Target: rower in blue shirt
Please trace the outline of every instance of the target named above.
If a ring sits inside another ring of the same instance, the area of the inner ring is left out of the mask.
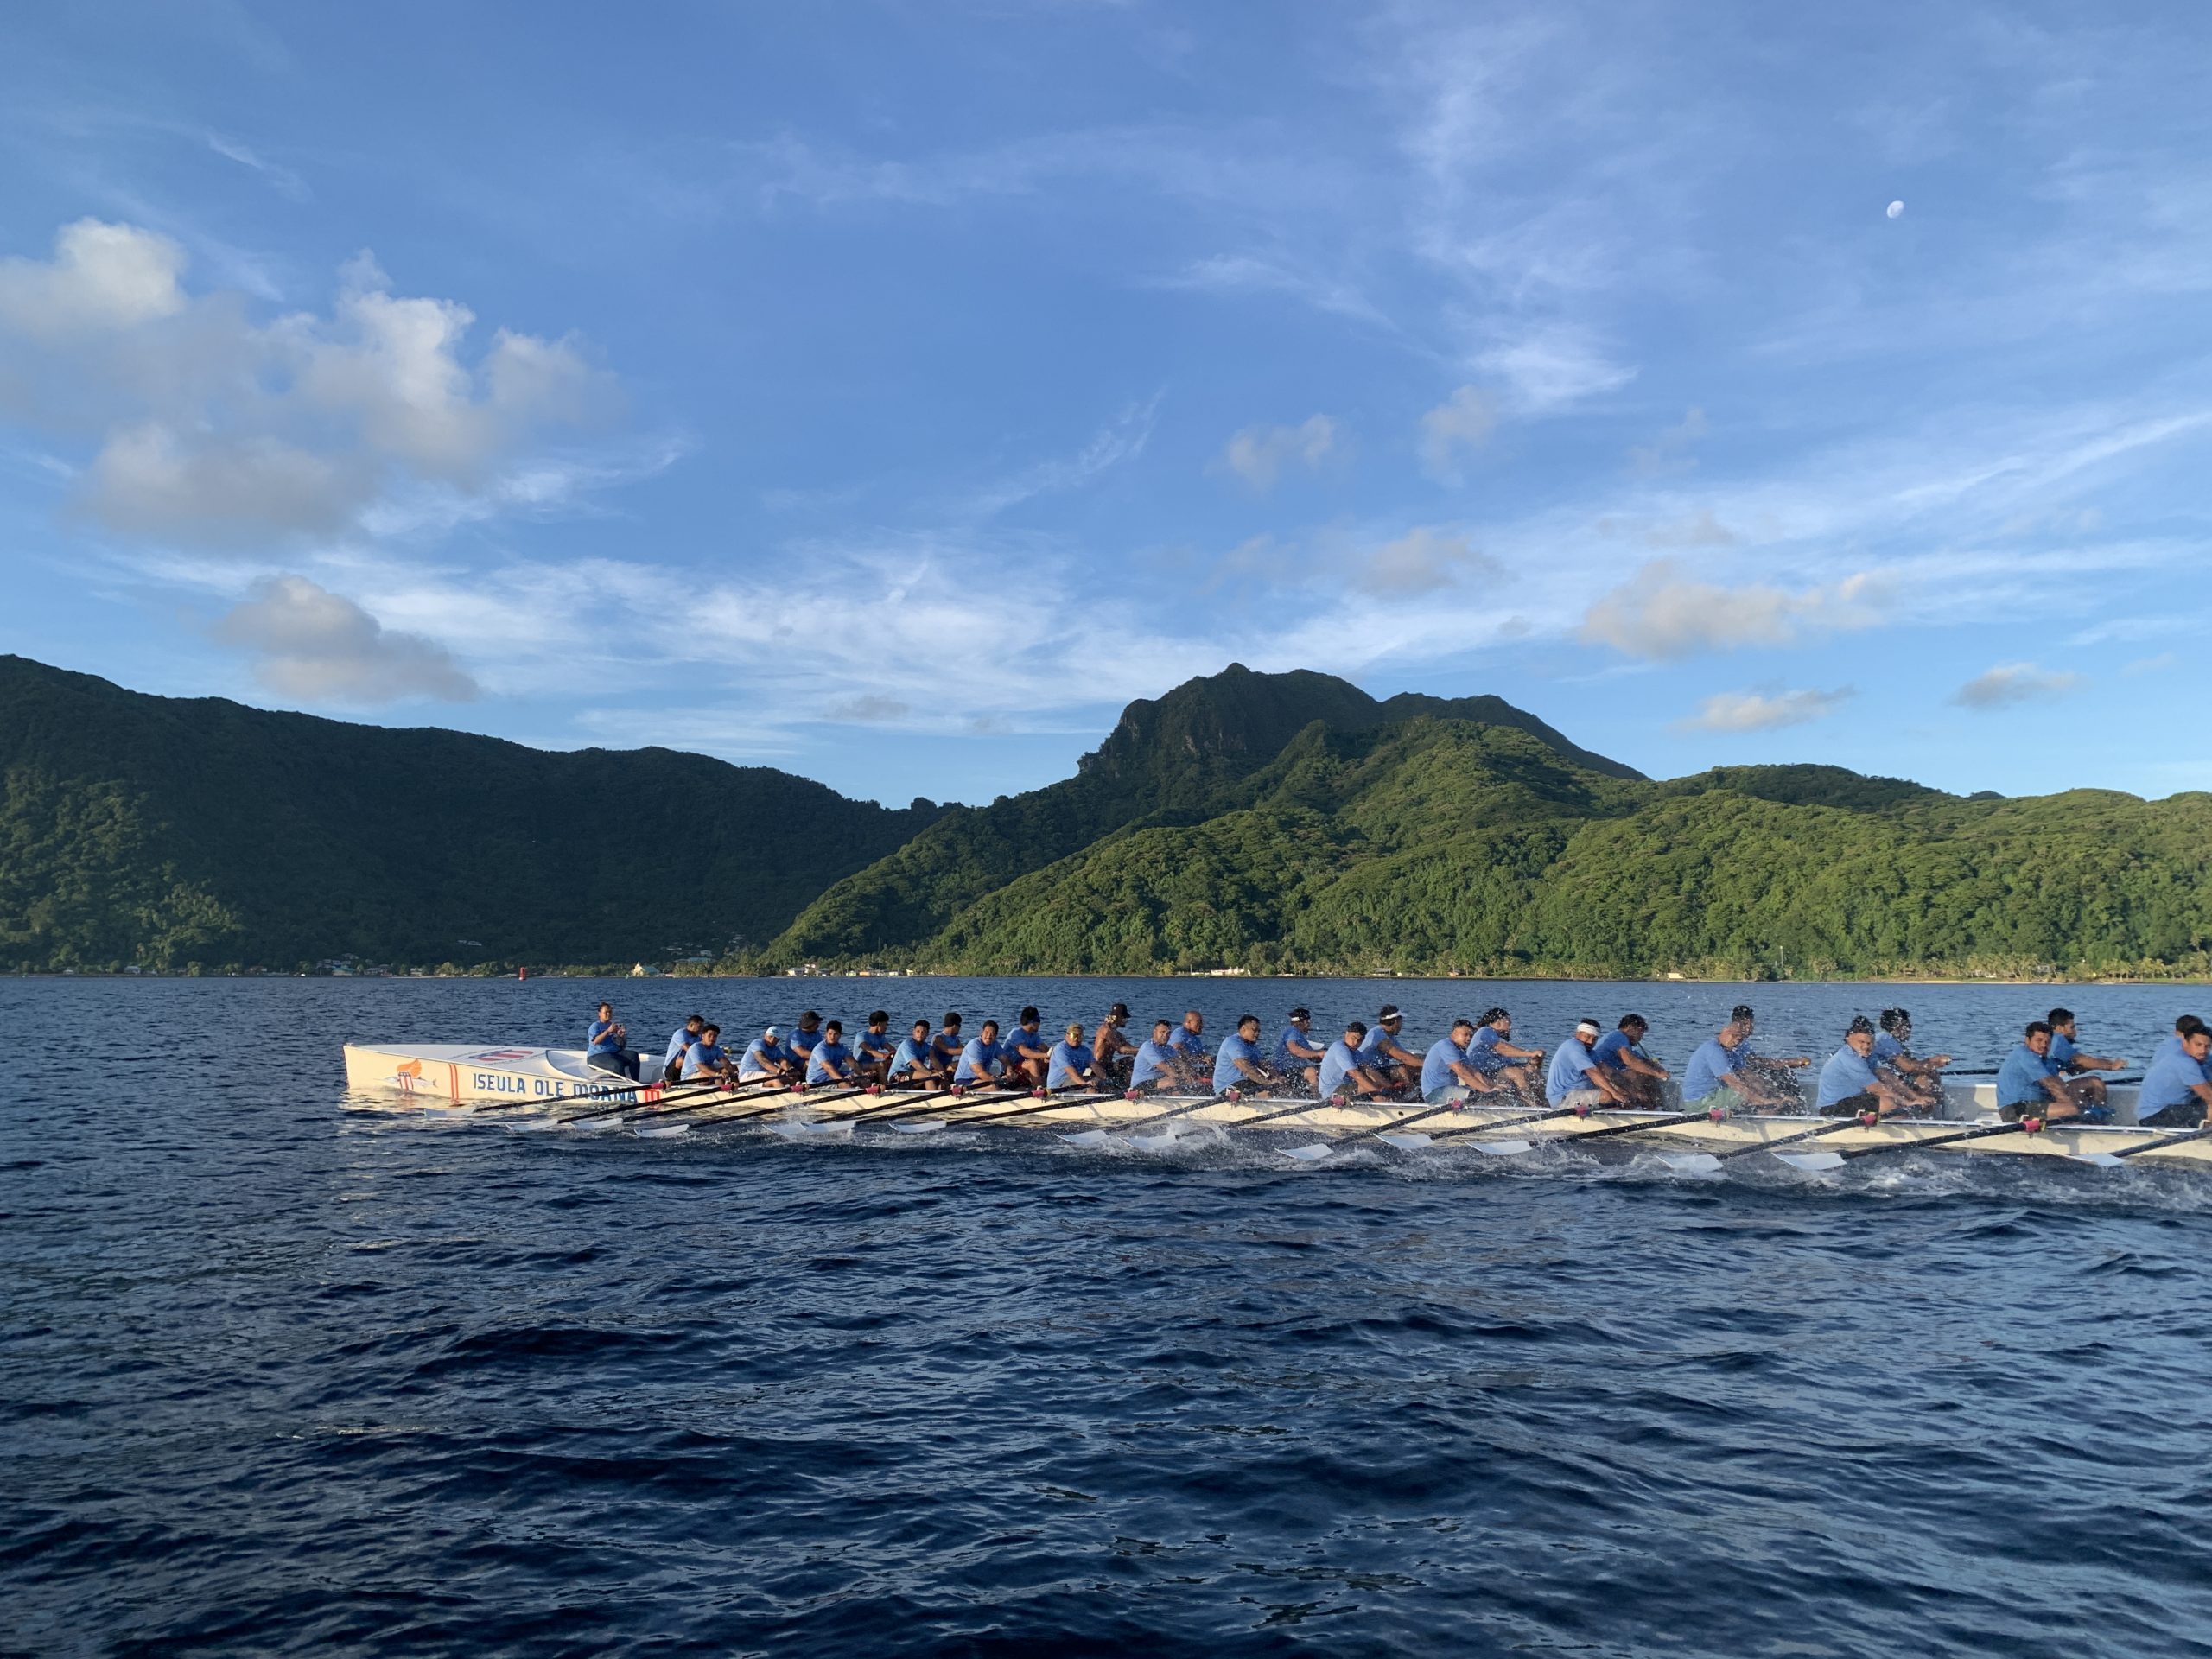
[[[2063,1083],[2047,1063],[2051,1030],[2046,1022],[2036,1020],[2024,1027],[2023,1041],[2009,1053],[1999,1069],[1996,1090],[1999,1116],[2009,1123],[2025,1117],[2039,1117],[2054,1122],[2075,1116],[2078,1109]]]
[[[1500,1077],[1531,1102],[1535,1099],[1541,1085],[1540,1070],[1544,1051],[1517,1046],[1511,1042],[1512,1020],[1509,1011],[1498,1007],[1486,1010],[1476,1021],[1476,1031],[1467,1047],[1469,1065],[1486,1075]]]
[[[664,1083],[677,1082],[681,1076],[684,1052],[697,1039],[704,1025],[704,1015],[695,1014],[687,1017],[683,1025],[672,1033],[664,1058],[663,1076]]]
[[[996,1020],[986,1019],[980,1027],[978,1035],[963,1046],[955,1066],[953,1079],[957,1085],[988,1084],[996,1082],[1002,1066]]]
[[[1467,1046],[1476,1031],[1472,1020],[1462,1018],[1455,1020],[1446,1036],[1433,1045],[1425,1056],[1421,1074],[1421,1096],[1426,1104],[1437,1105],[1469,1100],[1475,1094],[1488,1093],[1503,1086],[1468,1063]]]
[[[2137,1123],[2163,1129],[2198,1128],[2205,1123],[2208,1107],[2212,1107],[2212,1035],[2199,1024],[2199,1028],[2181,1038],[2177,1047],[2161,1055],[2146,1071],[2137,1103]]]
[[[1301,1006],[1289,1011],[1287,1026],[1278,1038],[1273,1059],[1275,1067],[1288,1079],[1302,1078],[1308,1088],[1318,1086],[1319,1065],[1325,1052],[1325,1046],[1311,1037],[1311,1011]]]
[[[1179,1081],[1194,1090],[1204,1087],[1210,1082],[1211,1058],[1203,1039],[1205,1019],[1200,1010],[1187,1009],[1180,1024],[1170,1037],[1171,1045],[1177,1051]]]
[[[718,1080],[727,1083],[732,1080],[732,1065],[728,1056],[720,1044],[720,1027],[712,1022],[702,1025],[698,1039],[684,1051],[682,1077],[684,1082]]]
[[[2097,1108],[2109,1111],[2106,1081],[2092,1073],[2120,1070],[2129,1063],[2125,1059],[2087,1053],[2078,1046],[2078,1025],[2074,1011],[2062,1007],[2051,1009],[2045,1018],[2052,1028],[2052,1037],[2047,1058],[2053,1070],[2065,1080],[2069,1092],[2087,1116],[2094,1118]]]
[[[1047,1063],[1046,1088],[1053,1092],[1087,1090],[1091,1087],[1092,1054],[1085,1042],[1083,1026],[1072,1022],[1065,1027],[1064,1039],[1052,1048]]]
[[[814,1047],[821,1039],[822,1022],[820,1014],[810,1009],[801,1013],[796,1028],[785,1043],[786,1049],[803,1068],[808,1060]]]
[[[967,1045],[962,1034],[963,1017],[958,1010],[948,1010],[932,1046],[939,1068],[948,1077],[954,1074],[961,1054]]]
[[[1363,1063],[1368,1070],[1390,1082],[1402,1093],[1409,1091],[1416,1084],[1424,1061],[1399,1042],[1404,1018],[1395,1005],[1385,1004],[1379,1012],[1376,1025],[1370,1029],[1363,1044]]]
[[[1592,1057],[1608,1071],[1633,1105],[1655,1109],[1662,1103],[1661,1085],[1670,1077],[1668,1071],[1649,1058],[1642,1046],[1649,1023],[1642,1015],[1631,1013],[1622,1017],[1616,1029],[1602,1037],[1592,1050]]]
[[[626,1028],[614,1020],[612,1004],[604,1002],[598,1005],[597,1016],[588,1027],[585,1058],[586,1065],[590,1068],[639,1080],[640,1068],[639,1056],[626,1046]]]
[[[1755,1012],[1749,1005],[1738,1005],[1732,1010],[1731,1021],[1740,1033],[1731,1047],[1734,1074],[1740,1079],[1752,1083],[1772,1109],[1795,1111],[1802,1108],[1802,1085],[1790,1073],[1808,1068],[1811,1061],[1806,1057],[1768,1058],[1757,1053],[1753,1039]]]
[[[1897,1083],[1880,1071],[1872,1058],[1878,1035],[1874,1025],[1862,1015],[1853,1018],[1847,1030],[1843,1044],[1821,1070],[1815,1110],[1826,1116],[1855,1116],[1867,1111],[1886,1116],[1909,1109],[1909,1103]]]
[[[1720,1107],[1727,1109],[1789,1110],[1794,1105],[1768,1087],[1765,1077],[1748,1068],[1751,1009],[1738,1005],[1724,1027],[1694,1051],[1681,1085],[1682,1104],[1688,1109]]]
[[[924,1018],[914,1020],[910,1036],[899,1044],[887,1070],[887,1082],[905,1087],[948,1087],[950,1071],[941,1065],[934,1045],[931,1039],[929,1022]]]
[[[853,1052],[842,1043],[842,1021],[833,1020],[820,1027],[820,1034],[806,1058],[805,1080],[810,1087],[824,1084],[849,1086],[858,1081]]]
[[[1595,1060],[1590,1047],[1599,1040],[1601,1028],[1595,1019],[1580,1020],[1571,1037],[1561,1043],[1547,1071],[1546,1098],[1552,1107],[1593,1109],[1629,1106],[1628,1096],[1609,1070]]]
[[[1393,1086],[1368,1066],[1362,1044],[1368,1032],[1363,1022],[1354,1020],[1348,1023],[1343,1037],[1328,1046],[1319,1069],[1318,1092],[1324,1102],[1339,1096],[1355,1100],[1389,1094]]]
[[[1170,1042],[1173,1023],[1164,1018],[1155,1020],[1149,1039],[1140,1045],[1133,1058],[1129,1090],[1135,1094],[1147,1094],[1179,1086],[1179,1066],[1178,1053]]]
[[[1262,1025],[1257,1014],[1244,1014],[1238,1018],[1234,1033],[1224,1040],[1217,1056],[1211,1078],[1212,1092],[1217,1096],[1236,1090],[1241,1092],[1263,1092],[1282,1081],[1280,1075],[1262,1058],[1258,1045]]]
[[[855,1065],[862,1080],[880,1084],[887,1081],[887,1073],[899,1045],[888,1033],[889,1014],[880,1009],[869,1013],[864,1029],[856,1040]]]
[[[1007,1065],[1008,1082],[1043,1087],[1047,1071],[1052,1044],[1041,1035],[1041,1014],[1033,1005],[1021,1008],[1014,1028],[1001,1043],[1001,1053]]]
[[[770,1079],[791,1081],[803,1075],[799,1065],[781,1041],[779,1027],[771,1025],[747,1046],[738,1065],[740,1082]]]
[[[1879,1031],[1874,1040],[1872,1053],[1872,1063],[1893,1074],[1900,1086],[1897,1092],[1910,1104],[1925,1109],[1937,1109],[1943,1103],[1944,1090],[1941,1074],[1954,1057],[1945,1053],[1916,1058],[1909,1050],[1913,1027],[1909,1011],[1902,1008],[1881,1009],[1878,1017]]]

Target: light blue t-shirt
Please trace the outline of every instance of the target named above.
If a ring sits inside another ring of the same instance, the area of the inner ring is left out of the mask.
[[[900,1041],[896,1050],[887,1075],[893,1078],[911,1075],[918,1068],[927,1068],[934,1064],[935,1051],[933,1043],[928,1039],[917,1039],[910,1035]]]
[[[1179,1025],[1170,1035],[1169,1044],[1183,1054],[1192,1057],[1203,1057],[1205,1052],[1202,1037],[1185,1026]]]
[[[1390,1038],[1390,1034],[1379,1024],[1370,1028],[1359,1045],[1363,1064],[1371,1067],[1394,1065],[1397,1064],[1382,1046],[1385,1039]]]
[[[2078,1051],[2075,1042],[2063,1034],[2054,1032],[2051,1037],[2048,1056],[2054,1071],[2062,1071],[2074,1060]]]
[[[810,1084],[841,1080],[828,1069],[834,1065],[839,1073],[849,1075],[852,1056],[850,1049],[842,1043],[823,1039],[816,1044],[807,1057],[806,1079]]]
[[[664,1059],[664,1067],[679,1059],[689,1047],[699,1041],[699,1035],[685,1027],[678,1028],[671,1038]]]
[[[1080,1047],[1063,1040],[1052,1047],[1048,1061],[1046,1084],[1049,1089],[1086,1086],[1086,1074],[1090,1068],[1091,1053],[1088,1047]]]
[[[714,1074],[721,1066],[726,1058],[726,1052],[720,1045],[707,1043],[702,1039],[696,1041],[685,1051],[683,1079],[689,1080],[704,1077]]]
[[[1904,1052],[1902,1044],[1889,1032],[1879,1032],[1874,1039],[1870,1058],[1875,1065],[1894,1067],[1904,1056]]]
[[[794,1031],[786,1046],[794,1058],[805,1058],[810,1057],[813,1048],[823,1039],[818,1027],[813,1032],[799,1029]]]
[[[2044,1056],[2035,1053],[2024,1042],[2015,1046],[1999,1067],[1997,1083],[1997,1100],[2000,1107],[2021,1105],[2043,1105],[2050,1103],[2050,1095],[2042,1084],[2050,1074]]]
[[[864,1029],[857,1039],[856,1045],[861,1058],[871,1060],[887,1058],[895,1053],[897,1045],[887,1031],[879,1032]]]
[[[609,1053],[619,1052],[622,1046],[614,1033],[616,1021],[594,1020],[589,1026],[587,1046],[587,1053]]]
[[[741,1079],[767,1074],[789,1061],[791,1057],[781,1044],[763,1037],[753,1039],[744,1052],[739,1068]]]
[[[1160,1043],[1147,1039],[1138,1049],[1132,1065],[1131,1084],[1134,1087],[1173,1076],[1172,1068],[1177,1057],[1172,1044]]]
[[[995,1075],[1001,1051],[998,1042],[987,1040],[979,1036],[964,1045],[955,1069],[954,1080],[958,1083],[991,1079]]]
[[[1274,1058],[1278,1066],[1284,1071],[1293,1072],[1300,1071],[1312,1061],[1299,1055],[1292,1047],[1294,1043],[1310,1049],[1318,1046],[1309,1034],[1294,1025],[1285,1027],[1275,1045]]]
[[[1212,1078],[1212,1090],[1217,1096],[1236,1086],[1260,1086],[1238,1069],[1236,1062],[1242,1060],[1257,1067],[1262,1064],[1262,1057],[1256,1045],[1238,1034],[1233,1033],[1224,1039],[1217,1055]]]
[[[1702,1100],[1724,1086],[1724,1079],[1737,1070],[1742,1061],[1743,1046],[1732,1050],[1715,1037],[1706,1040],[1692,1055],[1681,1087],[1681,1096],[1686,1104]]]
[[[1550,1063],[1547,1077],[1547,1096],[1550,1104],[1560,1105],[1569,1093],[1595,1086],[1586,1076],[1598,1064],[1589,1051],[1578,1038],[1569,1038],[1561,1044]]]
[[[1871,1058],[1862,1057],[1847,1043],[1826,1062],[1821,1072],[1817,1096],[1817,1108],[1824,1109],[1861,1093],[1870,1092],[1876,1080],[1876,1071]]]
[[[2161,1055],[2146,1071],[2138,1098],[2137,1112],[2139,1119],[2191,1099],[2193,1090],[2208,1082],[2203,1068],[2177,1044],[2171,1052]]]
[[[1459,1084],[1460,1081],[1452,1069],[1453,1064],[1465,1064],[1467,1052],[1446,1035],[1433,1045],[1425,1056],[1421,1079],[1421,1092],[1426,1096],[1439,1090]]]
[[[1039,1029],[1017,1026],[1011,1033],[1001,1039],[1001,1052],[1009,1061],[1020,1059],[1021,1049],[1048,1051],[1050,1045],[1043,1039]]]
[[[1592,1058],[1599,1065],[1614,1071],[1626,1071],[1624,1053],[1632,1053],[1640,1059],[1648,1058],[1639,1044],[1634,1043],[1624,1031],[1617,1029],[1602,1036],[1591,1050]]]
[[[1496,1045],[1505,1038],[1495,1026],[1484,1026],[1477,1030],[1466,1050],[1466,1061],[1477,1070],[1487,1074],[1501,1070],[1512,1062],[1497,1052]]]
[[[2171,1053],[2184,1052],[2179,1035],[2171,1033],[2163,1038],[2153,1051],[2151,1065],[2154,1066]]]
[[[1325,1098],[1335,1092],[1343,1083],[1350,1071],[1363,1064],[1362,1056],[1340,1038],[1327,1047],[1320,1065],[1318,1084],[1319,1093]]]

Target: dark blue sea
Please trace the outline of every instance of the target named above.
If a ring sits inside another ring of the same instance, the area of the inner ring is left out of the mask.
[[[2212,1650],[2212,1174],[1915,1154],[1806,1177],[1759,1158],[1690,1178],[1627,1146],[1503,1162],[1461,1148],[1294,1165],[1257,1133],[1147,1154],[1080,1150],[1022,1127],[806,1145],[738,1126],[670,1141],[503,1134],[349,1101],[338,1052],[346,1039],[575,1045],[602,991],[653,1047],[695,1006],[741,1028],[800,1012],[1006,1014],[1024,1001],[1088,1025],[1116,996],[1138,1012],[1279,1014],[1303,1001],[1326,1023],[1397,1001],[1423,1044],[1446,1016],[1501,1001],[1548,1047],[1576,1015],[1644,1011],[1673,1063],[1749,995],[1767,1052],[1830,1052],[1850,1013],[1905,1000],[1921,1046],[1988,1062],[2054,993],[2017,988],[1484,984],[1446,981],[0,981],[0,1651],[27,1654],[969,1655],[2190,1655]],[[2089,1050],[2137,1058],[2204,989],[2070,989]]]

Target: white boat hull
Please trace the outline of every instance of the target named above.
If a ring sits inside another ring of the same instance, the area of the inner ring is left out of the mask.
[[[570,1099],[642,1103],[659,1099],[661,1090],[651,1058],[642,1084],[587,1066],[582,1051],[516,1046],[388,1046],[346,1045],[344,1050],[348,1090],[355,1092],[394,1094],[424,1103],[500,1101],[520,1106]]]

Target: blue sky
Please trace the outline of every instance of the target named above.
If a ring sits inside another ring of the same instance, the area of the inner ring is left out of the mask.
[[[1373,691],[1497,692],[1656,776],[1747,761],[1819,760],[1964,790],[2212,788],[2212,766],[2180,711],[2205,706],[2212,187],[2202,8],[1624,6],[1021,4],[261,7],[199,3],[16,8],[0,64],[0,646],[155,691],[487,732],[544,746],[664,744],[805,772],[856,796],[981,800],[1064,776],[1125,702],[1230,663],[1337,671]]]

